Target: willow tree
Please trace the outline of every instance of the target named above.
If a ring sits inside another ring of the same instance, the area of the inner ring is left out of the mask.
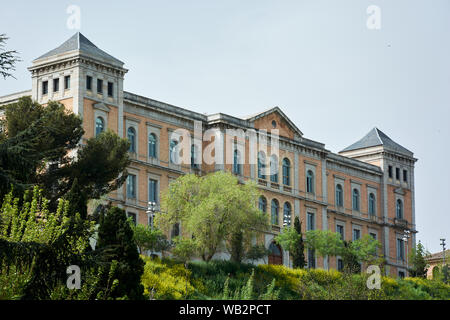
[[[252,239],[268,228],[268,217],[257,208],[257,203],[259,192],[255,184],[251,182],[241,184],[236,177],[228,173],[220,171],[201,177],[191,174],[183,176],[171,183],[162,198],[162,213],[157,214],[155,221],[160,228],[168,232],[175,223],[180,223],[184,234],[195,239],[198,246],[199,254],[204,261],[210,261],[216,253],[222,250],[233,251],[230,247],[232,240],[236,241],[236,235],[242,236],[241,242],[244,249],[252,247]]]

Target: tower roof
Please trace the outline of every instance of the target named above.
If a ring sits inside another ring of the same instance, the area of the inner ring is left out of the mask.
[[[344,149],[339,153],[361,149],[378,146],[382,146],[388,150],[406,155],[412,157],[414,153],[395,142],[379,129],[375,127],[367,134],[363,138]]]
[[[32,62],[42,59],[54,56],[60,55],[74,51],[78,51],[82,54],[99,60],[105,62],[122,67],[124,63],[100,49],[96,46],[89,40],[83,35],[79,31],[70,38],[58,47],[37,58]]]

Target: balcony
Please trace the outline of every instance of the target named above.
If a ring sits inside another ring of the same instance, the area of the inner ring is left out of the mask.
[[[395,225],[403,228],[407,228],[408,224],[408,221],[404,219],[399,218],[395,218],[394,221],[394,223]]]
[[[271,182],[270,186],[272,187],[270,188],[279,189],[279,184],[274,182]]]
[[[267,181],[262,179],[258,179],[258,184],[263,186],[267,186]]]
[[[288,192],[292,192],[292,188],[288,186],[283,186],[283,191]]]

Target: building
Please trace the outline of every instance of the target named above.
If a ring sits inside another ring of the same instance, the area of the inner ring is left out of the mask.
[[[450,249],[449,249],[445,251],[445,259],[446,263],[444,264],[444,252],[442,251],[435,253],[431,254],[431,255],[426,257],[426,261],[428,265],[427,276],[428,279],[431,279],[435,277],[436,273],[437,272],[441,271],[443,266],[446,264],[449,264],[450,258]]]
[[[387,259],[386,272],[394,276],[406,276],[406,254],[415,244],[414,165],[417,160],[410,151],[395,142],[376,127],[363,138],[337,154],[326,149],[324,144],[306,138],[297,126],[277,107],[243,119],[221,113],[206,115],[124,91],[123,83],[126,72],[123,62],[102,51],[79,32],[63,44],[34,60],[30,68],[32,83],[31,90],[0,97],[0,105],[16,101],[19,97],[29,95],[41,104],[55,99],[83,118],[85,138],[91,137],[108,128],[131,140],[130,154],[132,161],[128,170],[130,174],[126,184],[109,196],[140,224],[151,223],[147,208],[149,201],[158,203],[161,192],[176,178],[187,173],[203,174],[217,170],[228,170],[237,175],[242,181],[251,179],[257,182],[263,194],[258,206],[272,216],[272,230],[264,236],[265,245],[272,250],[268,263],[290,264],[289,254],[273,243],[273,237],[280,231],[282,224],[299,215],[304,229],[321,229],[339,232],[345,240],[353,240],[368,234],[382,242],[382,253]],[[278,130],[277,146],[272,138],[268,140],[266,152],[258,152],[257,163],[250,161],[250,154],[254,151],[249,147],[248,138],[230,135],[226,129],[251,130],[261,134],[265,131]],[[172,138],[179,128],[194,135],[196,127],[202,133],[192,148],[192,163],[178,164],[173,158],[176,142]],[[323,259],[308,251],[307,255],[309,267],[342,268],[342,261],[339,257]],[[209,163],[195,161],[199,156],[197,149],[207,149],[211,141],[222,142],[223,149],[214,151],[214,160],[231,160]],[[405,229],[411,232],[410,241],[403,241]],[[175,225],[172,234],[177,235],[183,226]],[[267,167],[279,169],[267,174]],[[230,140],[233,149],[225,148]],[[273,157],[271,149],[278,151]],[[215,133],[210,137],[211,130]]]

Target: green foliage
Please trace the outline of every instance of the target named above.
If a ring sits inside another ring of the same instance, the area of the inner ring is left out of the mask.
[[[151,299],[180,299],[192,296],[195,292],[195,287],[201,288],[200,282],[192,282],[190,279],[191,272],[184,267],[184,264],[179,264],[169,260],[161,260],[158,258],[151,259],[147,257],[142,257],[145,261],[144,272],[142,276],[142,283],[144,287],[144,294]]]
[[[450,286],[438,281],[432,281],[420,278],[409,278],[402,280],[382,277],[381,290],[372,290],[367,287],[368,274],[347,274],[332,270],[328,271],[319,269],[293,269],[278,265],[259,265],[241,264],[228,261],[194,262],[189,264],[188,269],[170,260],[146,259],[148,265],[153,267],[144,273],[148,280],[146,286],[148,293],[153,287],[153,298],[162,299],[168,298],[173,299],[234,299],[257,299],[261,300],[270,299],[280,299],[284,300],[299,299],[368,300],[403,299],[450,299]]]
[[[295,244],[293,248],[291,248],[290,254],[292,255],[293,263],[293,267],[296,268],[302,268],[306,265],[306,261],[304,251],[305,250],[304,245],[303,237],[301,229],[301,222],[298,216],[296,216],[294,220],[294,228],[295,230],[300,236]]]
[[[204,261],[210,261],[216,252],[222,248],[223,243],[230,244],[233,236],[242,232],[244,248],[249,247],[252,237],[266,229],[268,225],[268,217],[258,210],[256,205],[259,194],[258,190],[254,183],[250,182],[243,184],[239,184],[238,179],[229,173],[219,171],[202,177],[191,174],[183,176],[172,182],[162,198],[162,207],[166,213],[156,215],[156,224],[166,231],[175,223],[180,222],[187,234],[194,236],[198,244],[200,255]]]
[[[197,241],[194,239],[177,237],[173,240],[174,244],[174,246],[172,250],[172,254],[175,259],[184,263],[188,262],[194,257],[198,254],[199,247]]]
[[[417,244],[416,248],[413,248],[410,254],[409,259],[411,266],[411,267],[409,271],[411,276],[416,277],[422,278],[426,278],[427,273],[428,269],[428,265],[426,261],[426,257],[430,255],[430,253],[426,251],[424,247],[421,243],[420,240],[418,244]]]
[[[311,249],[316,251],[319,255],[323,257],[328,256],[336,256],[340,254],[344,248],[344,244],[339,234],[337,233],[326,230],[311,230],[306,232],[306,243],[307,247]]]
[[[116,207],[112,207],[105,213],[100,216],[100,223],[98,231],[98,238],[96,250],[107,249],[111,260],[117,260],[118,264],[112,276],[103,272],[98,290],[103,290],[109,286],[108,282],[108,278],[112,278],[119,283],[111,290],[110,297],[115,298],[126,296],[130,299],[141,299],[143,296],[143,288],[140,282],[140,279],[143,272],[144,263],[138,253],[137,246],[133,238],[133,232],[128,221],[124,210]],[[110,265],[105,268],[111,270]]]
[[[49,201],[49,206],[52,210],[56,209],[59,198],[70,199],[73,213],[78,212],[84,219],[86,216],[86,204],[88,199],[96,199],[107,193],[118,188],[126,180],[126,173],[125,169],[129,162],[127,150],[129,143],[126,139],[122,139],[112,131],[107,131],[94,138],[88,139],[82,147],[78,145],[84,133],[81,118],[70,111],[62,104],[58,102],[50,101],[45,107],[32,101],[31,97],[21,97],[18,102],[1,107],[6,112],[1,124],[5,129],[0,135],[0,198],[7,194],[12,184],[17,194],[22,194],[29,186],[38,185],[43,190],[43,194]]]
[[[42,197],[42,193],[36,186],[32,193],[28,192],[24,195],[21,206],[18,198],[14,198],[12,191],[6,195],[1,207],[0,216],[0,297],[4,299],[8,298],[47,298],[49,293],[57,283],[66,277],[65,273],[67,266],[81,260],[81,256],[89,244],[88,240],[93,230],[93,226],[91,222],[81,220],[78,215],[74,217],[69,214],[67,201],[60,200],[56,212],[51,212],[48,208],[48,200]]]
[[[245,254],[245,259],[249,261],[254,262],[258,260],[266,257],[270,254],[270,250],[266,248],[264,244],[256,244],[258,245],[253,245],[249,248]]]
[[[11,72],[15,70],[15,64],[21,60],[19,59],[17,51],[13,50],[6,50],[4,49],[6,41],[9,39],[5,34],[0,34],[0,76],[1,74],[5,80],[8,77],[14,77]]]
[[[129,222],[134,234],[134,239],[138,247],[140,254],[144,254],[145,251],[149,250],[151,254],[158,251],[165,250],[167,245],[168,240],[162,231],[157,228],[151,228],[151,226],[147,226],[140,224],[135,224],[130,218]]]

